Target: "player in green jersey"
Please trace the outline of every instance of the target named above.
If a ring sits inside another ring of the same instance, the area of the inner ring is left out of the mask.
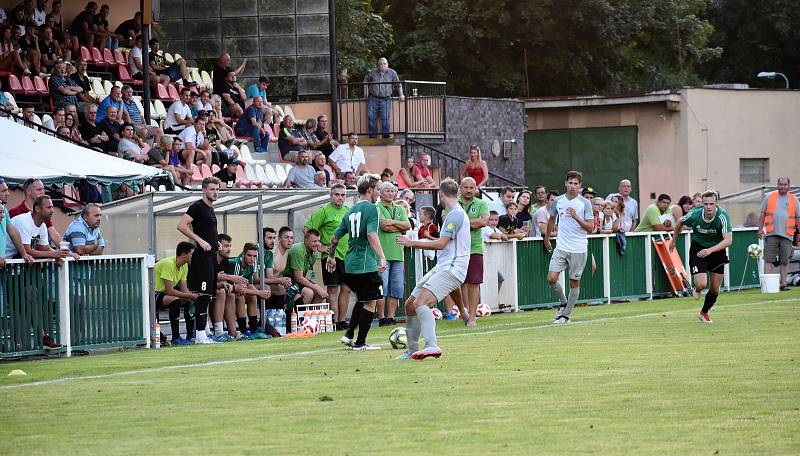
[[[235,301],[236,317],[239,329],[244,338],[255,338],[259,339],[266,338],[261,326],[258,315],[258,298],[266,300],[272,295],[269,289],[261,290],[254,285],[258,258],[258,245],[251,243],[245,243],[241,255],[227,260],[226,273],[247,278],[247,284],[235,284],[232,297]]]
[[[335,251],[336,269],[332,272],[328,272],[326,266],[327,259],[330,252],[330,241],[334,232],[339,225],[350,208],[344,204],[346,196],[346,187],[342,184],[333,184],[330,191],[330,202],[315,211],[304,225],[304,230],[313,229],[319,230],[322,255],[322,270],[323,282],[327,289],[329,301],[333,312],[336,324],[336,330],[347,330],[346,318],[350,296],[350,289],[344,284],[343,277],[345,272],[344,261],[348,245],[346,234],[340,241]]]
[[[695,286],[695,297],[699,298],[701,291],[707,287],[707,273],[710,273],[711,280],[702,309],[698,314],[698,318],[705,323],[712,323],[708,313],[716,301],[724,276],[724,266],[729,262],[725,249],[732,244],[732,226],[729,214],[717,205],[718,197],[714,191],[707,191],[702,194],[703,207],[694,208],[677,222],[670,245],[670,250],[674,250],[676,241],[684,226],[692,228],[690,252],[690,268]]]
[[[349,237],[348,249],[345,258],[345,269],[344,282],[356,294],[357,300],[352,312],[348,329],[340,341],[356,350],[373,350],[381,347],[366,344],[366,338],[373,320],[377,301],[383,297],[382,292],[383,281],[380,275],[386,268],[386,259],[378,237],[379,213],[374,203],[378,197],[377,187],[380,182],[380,176],[372,174],[367,174],[359,178],[357,185],[359,200],[347,213],[331,239],[331,250],[336,250],[339,240],[347,233]],[[328,272],[334,271],[336,266],[335,259],[329,256],[326,265]],[[354,342],[355,327],[358,326],[358,335]]]

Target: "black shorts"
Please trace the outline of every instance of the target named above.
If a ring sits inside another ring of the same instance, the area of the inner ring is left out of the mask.
[[[189,290],[198,293],[208,294],[213,298],[216,293],[216,252],[206,252],[199,248],[194,251],[188,270],[188,278],[187,282]]]
[[[703,274],[709,272],[720,274],[724,274],[724,265],[730,262],[729,261],[725,251],[714,252],[708,256],[700,259],[697,255],[699,251],[706,248],[695,242],[691,242],[690,249],[690,274]]]
[[[343,281],[356,295],[358,301],[371,301],[383,298],[382,290],[383,282],[381,275],[376,271],[362,274],[350,274],[345,272],[343,276]]]
[[[166,295],[166,293],[162,292],[155,292],[155,305],[156,309],[166,306],[163,302],[163,300]]]
[[[272,294],[266,301],[265,305],[266,309],[280,309],[285,310],[285,295],[278,295]]]
[[[335,258],[336,268],[334,272],[328,272],[326,266],[327,258],[321,259],[323,282],[325,286],[338,286],[344,283],[344,261],[338,258]]]

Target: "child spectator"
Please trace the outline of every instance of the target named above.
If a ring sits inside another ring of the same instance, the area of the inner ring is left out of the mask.
[[[489,221],[487,225],[481,228],[481,234],[483,242],[490,240],[500,240],[507,241],[509,237],[498,228],[500,216],[496,211],[490,211]]]
[[[522,239],[527,236],[528,230],[517,228],[517,221],[516,217],[518,206],[516,202],[512,201],[506,204],[506,214],[499,217],[498,227],[502,233],[507,235],[509,239]]]
[[[435,240],[439,238],[439,231],[438,226],[434,223],[435,213],[435,209],[430,206],[423,206],[420,211],[420,220],[421,226],[418,232],[418,239],[426,239]]]
[[[601,226],[602,212],[604,206],[605,200],[601,197],[592,197],[591,202],[592,200],[592,207],[593,213],[595,220],[595,233],[599,232]]]
[[[629,225],[631,223],[626,220],[625,203],[623,198],[617,195],[614,195],[611,200],[614,211],[617,215],[619,230],[621,232],[625,232],[624,228],[626,225],[626,221]]]
[[[619,223],[617,215],[614,210],[613,203],[611,202],[604,202],[601,214],[600,215],[600,221],[598,227],[598,232],[602,234],[612,234],[619,230]]]

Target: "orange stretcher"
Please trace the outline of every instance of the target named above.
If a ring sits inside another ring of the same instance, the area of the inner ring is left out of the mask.
[[[659,234],[660,239],[653,238],[653,242],[658,256],[664,268],[671,286],[676,296],[683,296],[688,297],[693,295],[693,290],[689,276],[686,271],[677,250],[671,251],[669,249],[670,235],[665,238],[664,234]]]

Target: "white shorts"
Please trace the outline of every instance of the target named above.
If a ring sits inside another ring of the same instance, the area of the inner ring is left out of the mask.
[[[428,290],[436,297],[438,301],[442,301],[449,294],[463,285],[464,281],[459,279],[447,270],[439,270],[433,269],[423,276],[417,284],[411,294],[414,298],[418,298],[423,288]]]
[[[569,278],[573,280],[580,280],[587,261],[587,252],[581,253],[570,253],[557,248],[553,251],[549,266],[549,271],[559,273],[567,269],[568,265],[570,270]]]

